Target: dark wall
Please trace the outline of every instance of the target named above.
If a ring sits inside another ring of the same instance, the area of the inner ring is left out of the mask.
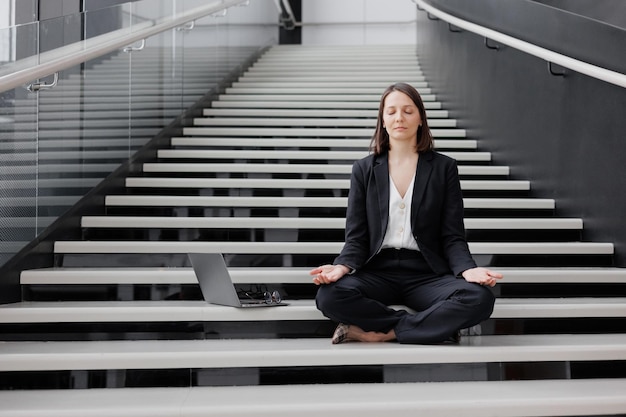
[[[302,27],[298,26],[286,28],[285,26],[281,26],[279,30],[279,44],[301,44],[302,31]],[[296,22],[301,22],[302,8],[301,0],[290,0],[289,3],[295,18]],[[284,11],[281,15],[281,20],[289,17],[281,3],[281,9]]]
[[[619,27],[626,28],[626,2],[623,0],[533,0],[553,7],[565,10]]]
[[[556,198],[558,217],[581,217],[584,221],[583,240],[613,243],[616,247],[616,265],[626,267],[626,89],[567,70],[562,77],[551,75],[545,61],[501,45],[498,51],[485,48],[483,38],[465,31],[458,33],[450,32],[447,23],[428,19],[424,11],[418,14],[417,51],[424,71],[438,94],[452,113],[485,150],[492,151],[495,165],[510,165],[514,178],[531,180],[534,197]],[[507,27],[512,31],[519,31],[542,20],[534,2],[516,2],[516,15],[480,10],[480,6],[493,7],[492,1],[474,0],[471,4],[474,10],[465,7],[464,14],[491,15],[493,25]],[[615,66],[626,67],[626,53],[611,57]],[[626,42],[626,31],[614,40],[622,47]],[[574,30],[561,21],[559,30],[566,32]],[[599,50],[616,46],[598,43],[595,47]],[[534,3],[525,13],[521,3]],[[450,14],[453,1],[443,1],[450,9],[446,11]],[[550,32],[559,37],[553,27]],[[542,31],[537,27],[534,36]],[[431,0],[435,7],[439,1]]]

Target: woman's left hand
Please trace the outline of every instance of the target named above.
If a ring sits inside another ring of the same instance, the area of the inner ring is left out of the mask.
[[[498,280],[503,278],[503,274],[495,272],[483,267],[476,267],[465,271],[461,274],[466,280],[466,281],[488,286],[493,287],[495,286]]]

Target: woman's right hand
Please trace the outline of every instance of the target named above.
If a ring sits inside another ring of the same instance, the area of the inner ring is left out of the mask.
[[[329,284],[337,281],[349,272],[349,268],[344,265],[334,265],[326,264],[328,265],[323,265],[312,270],[308,273],[313,277],[313,281],[316,285]]]

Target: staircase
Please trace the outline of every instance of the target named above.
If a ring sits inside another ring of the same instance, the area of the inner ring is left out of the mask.
[[[171,146],[159,150],[157,160],[144,164],[142,175],[126,178],[126,193],[106,196],[106,215],[82,217],[83,240],[55,242],[55,268],[26,270],[20,275],[25,301],[0,306],[0,416],[250,416],[336,415],[369,416],[391,413],[395,416],[529,416],[614,415],[626,413],[626,270],[612,267],[613,244],[582,241],[583,219],[560,218],[555,200],[535,198],[529,179],[511,177],[509,167],[496,160],[450,116],[423,76],[411,46],[275,46],[265,54],[178,137],[171,137]],[[310,268],[332,260],[341,249],[351,163],[366,155],[381,92],[396,81],[410,82],[422,93],[437,150],[458,160],[464,197],[468,240],[477,262],[503,272],[506,278],[495,288],[498,298],[492,318],[455,345],[329,344],[334,325],[314,308],[315,287],[307,273]],[[186,256],[188,252],[224,252],[235,283],[242,289],[278,288],[290,306],[264,309],[237,309],[204,303]]]

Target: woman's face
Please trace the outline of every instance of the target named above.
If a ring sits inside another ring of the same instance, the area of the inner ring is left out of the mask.
[[[418,128],[422,122],[418,108],[409,96],[399,91],[393,91],[385,98],[383,110],[383,124],[390,138],[390,142],[395,141],[416,141]]]

